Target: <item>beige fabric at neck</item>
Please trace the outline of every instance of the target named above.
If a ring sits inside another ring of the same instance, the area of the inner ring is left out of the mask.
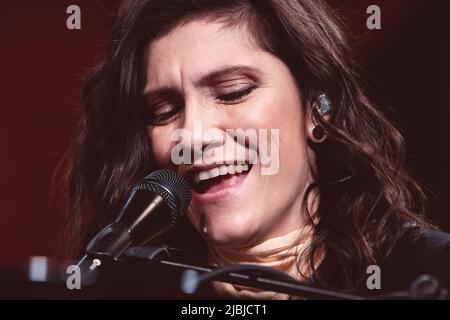
[[[273,238],[253,247],[242,250],[236,250],[225,248],[209,247],[209,264],[220,267],[232,264],[252,264],[270,267],[286,273],[300,281],[306,276],[308,276],[308,268],[306,264],[298,265],[298,257],[305,249],[309,245],[311,238],[311,228],[305,226],[305,228],[293,231],[285,235]],[[213,287],[219,294],[228,295],[234,298],[241,299],[260,299],[267,300],[272,299],[277,300],[300,299],[297,297],[292,297],[287,294],[278,293],[267,291],[220,282],[214,282]],[[299,265],[301,273],[297,270]]]

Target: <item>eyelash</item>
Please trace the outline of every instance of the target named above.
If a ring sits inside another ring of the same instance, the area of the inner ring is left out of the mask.
[[[170,103],[171,107],[170,111],[164,112],[160,114],[149,115],[148,118],[148,125],[154,126],[163,125],[164,125],[171,122],[171,120],[179,114],[179,108],[173,105],[175,104]],[[150,110],[156,109],[159,107],[155,106],[157,107],[150,107]]]
[[[220,100],[230,104],[235,104],[241,102],[241,98],[242,99],[247,96],[257,87],[253,86],[252,86],[245,89],[236,91],[226,94],[218,96],[217,96],[216,100]]]

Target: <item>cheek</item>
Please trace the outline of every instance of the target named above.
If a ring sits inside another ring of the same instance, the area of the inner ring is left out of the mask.
[[[279,130],[279,146],[278,144],[280,174],[277,178],[289,180],[299,178],[291,173],[293,172],[302,173],[307,165],[306,153],[307,145],[307,138],[305,126],[303,106],[301,102],[301,98],[297,93],[298,91],[292,86],[286,86],[289,90],[278,88],[270,99],[265,99],[266,103],[264,111],[264,124],[268,127]]]
[[[256,100],[251,103],[250,110],[247,110],[245,118],[256,127],[263,128],[268,128],[284,130],[288,131],[298,129],[303,122],[302,112],[302,105],[300,97],[297,93],[297,88],[287,85],[288,88],[277,87],[273,88],[269,88],[262,93]]]
[[[300,106],[296,111],[291,111],[290,116],[283,119],[284,126],[280,130],[280,167],[284,167],[287,169],[297,172],[303,172],[308,163],[307,158],[307,137]]]
[[[284,92],[280,89],[281,96],[278,96],[278,101],[279,111],[277,116],[273,116],[280,129],[280,141],[291,145],[293,149],[299,143],[294,143],[294,141],[300,141],[302,145],[305,139],[304,114],[303,107],[300,96],[296,94],[297,90],[293,87],[289,90]]]
[[[152,156],[154,162],[157,167],[169,167],[171,164],[171,157],[172,143],[170,140],[170,130],[162,127],[158,127],[156,128],[152,128],[147,131],[147,133],[149,148],[151,150]]]

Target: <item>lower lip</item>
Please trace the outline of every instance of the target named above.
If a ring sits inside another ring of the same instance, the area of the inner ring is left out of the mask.
[[[233,193],[239,188],[240,188],[244,181],[248,176],[251,170],[244,174],[234,175],[229,179],[233,179],[232,181],[228,181],[223,184],[225,185],[214,187],[212,191],[205,193],[198,193],[193,189],[193,199],[195,202],[203,204],[217,201],[222,200],[228,196]]]

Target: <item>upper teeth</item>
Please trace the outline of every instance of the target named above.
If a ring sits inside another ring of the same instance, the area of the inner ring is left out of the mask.
[[[247,164],[240,164],[236,165],[220,165],[222,166],[212,168],[208,170],[202,170],[197,172],[194,177],[195,182],[211,179],[220,176],[230,174],[240,173],[244,171],[248,171],[249,169],[249,165]]]

